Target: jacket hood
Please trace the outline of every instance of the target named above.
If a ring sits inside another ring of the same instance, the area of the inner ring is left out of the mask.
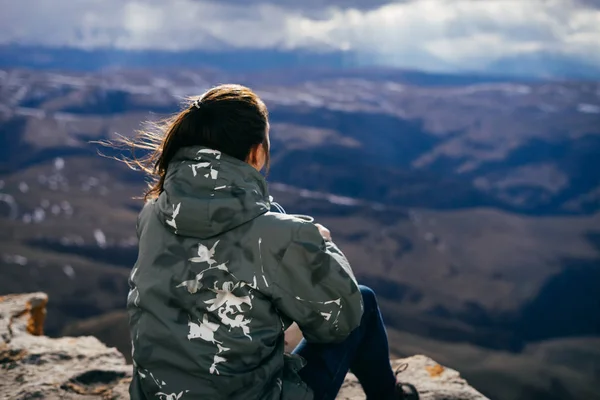
[[[204,239],[214,237],[248,222],[270,210],[270,200],[265,180],[259,172],[247,163],[205,147],[195,146],[181,149],[177,152],[169,166],[164,184],[164,190],[160,195],[157,202],[159,216],[166,227],[176,234]]]

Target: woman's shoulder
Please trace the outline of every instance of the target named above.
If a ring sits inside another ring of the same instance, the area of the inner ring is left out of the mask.
[[[264,214],[255,220],[255,226],[263,235],[275,238],[291,240],[298,231],[304,226],[308,224],[312,224],[314,220],[312,217],[303,215],[284,214],[280,213],[269,212]]]
[[[142,233],[141,232],[148,223],[149,217],[152,216],[156,218],[154,207],[156,200],[152,198],[151,200],[145,201],[140,210],[136,222],[136,229],[138,236]]]

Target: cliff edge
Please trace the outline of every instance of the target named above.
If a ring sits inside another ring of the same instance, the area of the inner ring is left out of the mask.
[[[47,295],[43,293],[0,296],[0,399],[20,400],[31,399],[109,399],[113,400],[128,399],[128,386],[132,372],[123,355],[113,348],[109,348],[94,337],[62,338],[49,338],[43,335],[43,327],[46,316]],[[484,400],[488,399],[473,388],[455,371],[444,367],[424,356],[415,356],[393,361],[393,364],[408,363],[409,368],[400,375],[402,380],[414,384],[418,389],[423,400]],[[353,374],[349,374],[337,399],[352,400],[365,399],[360,386]]]

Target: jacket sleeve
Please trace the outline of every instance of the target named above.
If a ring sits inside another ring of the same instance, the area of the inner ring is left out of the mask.
[[[331,241],[325,241],[316,227],[311,223],[302,223],[297,229],[283,256],[277,272],[273,292],[273,301],[278,310],[297,323],[307,341],[317,343],[326,343],[343,341],[360,323],[363,310],[362,297],[348,261],[341,251]]]

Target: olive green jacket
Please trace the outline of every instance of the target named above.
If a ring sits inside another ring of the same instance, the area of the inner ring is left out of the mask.
[[[210,149],[199,147],[181,149],[169,166],[162,195],[144,206],[138,219],[139,256],[130,276],[131,290],[127,300],[133,348],[134,376],[130,389],[131,399],[160,399],[164,400],[219,399],[312,399],[312,394],[296,373],[305,363],[299,356],[284,355],[284,332],[294,320],[309,342],[325,343],[342,341],[359,325],[362,314],[362,299],[348,261],[332,242],[324,240],[313,223],[305,218],[269,212],[271,204],[264,178],[250,165]]]

